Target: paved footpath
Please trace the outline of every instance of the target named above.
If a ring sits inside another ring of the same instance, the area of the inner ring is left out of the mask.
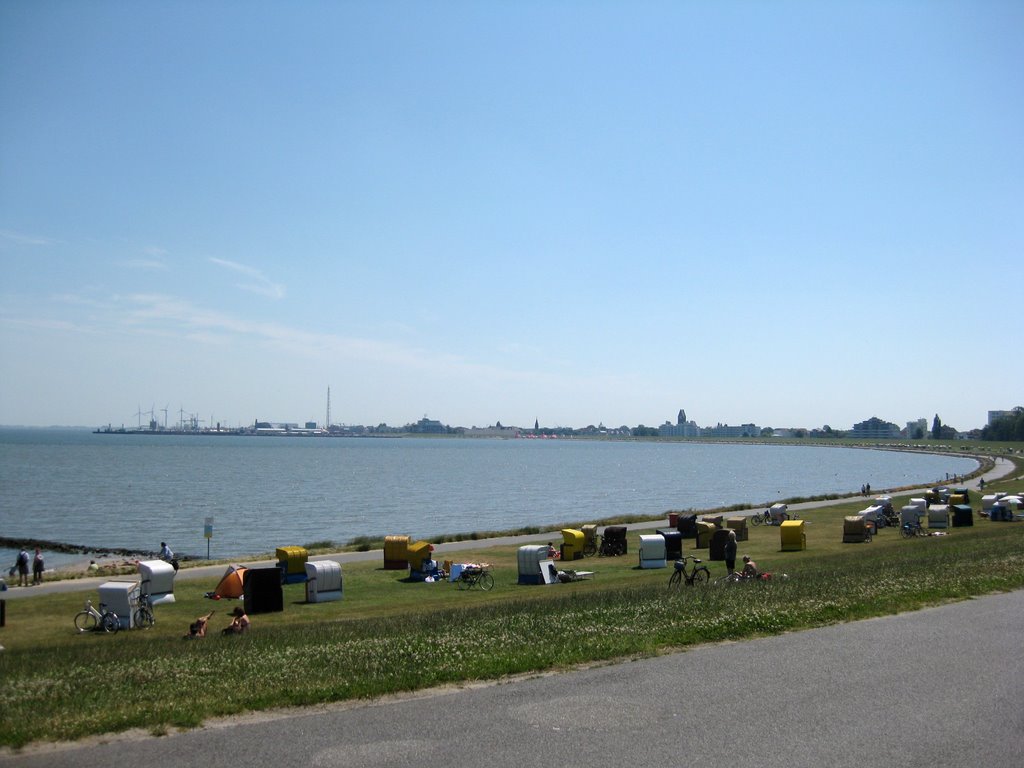
[[[1024,590],[919,611],[756,640],[710,645],[668,655],[501,683],[427,692],[402,698],[290,710],[211,722],[202,728],[169,736],[121,735],[68,746],[43,746],[18,754],[0,750],[0,767],[37,768],[157,764],[162,768],[206,766],[285,766],[382,768],[392,766],[450,766],[595,768],[633,766],[727,766],[731,768],[964,768],[1024,765],[1024,666],[1019,661],[1024,631]]]
[[[39,595],[94,590],[104,582],[124,577],[103,576],[45,582],[41,585],[25,588],[10,587],[3,595],[3,599],[15,599]],[[505,546],[552,541],[553,532],[543,532],[537,534],[459,541],[435,545],[435,552],[439,560],[444,560],[448,554],[463,551],[476,551],[493,546]],[[346,552],[313,556],[309,560],[333,560],[343,564],[353,562],[380,561],[383,552],[379,549],[362,552]],[[224,574],[227,567],[223,564],[180,569],[176,580],[203,579],[217,579]],[[839,499],[804,502],[789,505],[788,509],[793,512],[816,509],[855,501],[859,497],[847,497]],[[1015,465],[1006,459],[997,458],[994,467],[983,476],[986,484],[1004,477],[1012,472]],[[626,526],[629,530],[649,530],[668,527],[668,519],[633,523]],[[274,567],[277,563],[272,560],[244,563],[249,567]],[[976,492],[979,488],[979,477],[962,484]],[[899,496],[927,491],[929,486],[909,491],[900,491]],[[738,512],[734,514],[751,514],[754,512]],[[866,504],[874,496],[865,499]]]

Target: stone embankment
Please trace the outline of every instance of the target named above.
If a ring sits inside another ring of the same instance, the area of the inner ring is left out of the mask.
[[[15,549],[24,547],[30,551],[36,548],[46,551],[104,558],[109,557],[146,558],[157,557],[157,553],[153,551],[134,550],[123,548],[102,548],[29,538],[22,538],[0,537],[0,547]]]

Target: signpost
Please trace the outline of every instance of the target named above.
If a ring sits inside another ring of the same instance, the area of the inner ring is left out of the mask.
[[[210,560],[210,541],[213,535],[213,530],[214,518],[212,517],[205,518],[204,535],[207,541],[207,560]]]

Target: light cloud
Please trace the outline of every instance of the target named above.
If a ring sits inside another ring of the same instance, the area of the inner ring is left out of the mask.
[[[467,360],[461,356],[422,349],[385,340],[344,336],[311,332],[281,324],[249,320],[227,313],[198,306],[185,299],[162,294],[134,294],[123,298],[131,305],[123,320],[140,331],[179,334],[193,341],[221,345],[227,344],[232,340],[246,339],[291,353],[319,360],[337,361],[343,359],[396,367],[411,373],[440,375],[446,378],[463,376],[492,381],[558,380],[560,375],[513,368],[508,369]]]
[[[153,259],[133,259],[121,263],[126,267],[133,269],[161,271],[165,271],[169,268],[164,262]]]
[[[53,239],[39,236],[28,235],[10,230],[0,230],[0,239],[20,245],[39,246],[46,246],[55,244],[57,241]]]
[[[284,298],[285,290],[283,285],[275,283],[268,278],[259,270],[250,266],[227,260],[211,257],[210,261],[219,266],[247,277],[249,282],[236,283],[236,287],[261,295],[276,299]]]

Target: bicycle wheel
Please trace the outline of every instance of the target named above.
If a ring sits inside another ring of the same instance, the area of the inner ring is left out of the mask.
[[[681,584],[682,578],[682,574],[681,570],[675,570],[671,575],[669,581],[669,588],[678,588]]]
[[[460,576],[457,580],[457,586],[459,590],[465,590],[471,587],[471,583],[464,574],[460,574]]]
[[[479,581],[479,585],[482,590],[487,591],[494,587],[494,581],[493,576],[488,572],[484,572],[480,577]]]
[[[103,631],[110,633],[117,633],[121,627],[119,618],[116,613],[108,611],[101,616],[100,625]]]
[[[692,584],[706,584],[710,579],[710,571],[705,567],[701,566],[700,568],[695,569],[692,578]]]
[[[750,516],[750,521],[753,526],[759,526],[762,524],[763,520],[762,516],[759,514]]]
[[[584,557],[590,557],[594,556],[597,552],[597,546],[595,541],[589,541],[584,543],[583,553]]]
[[[75,627],[79,632],[83,632],[95,630],[97,625],[97,620],[95,614],[84,610],[75,615],[74,620]]]
[[[901,536],[904,538],[911,538],[916,534],[913,528],[907,525],[901,526]]]
[[[155,618],[152,612],[146,607],[139,607],[135,612],[133,618],[134,626],[141,629],[147,629],[152,627],[155,622]]]

